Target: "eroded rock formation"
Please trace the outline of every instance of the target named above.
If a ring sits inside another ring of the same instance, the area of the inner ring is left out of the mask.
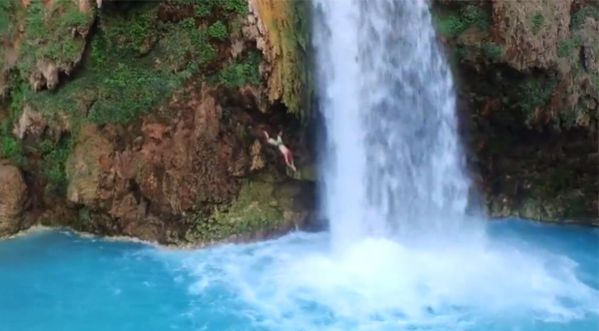
[[[264,144],[262,131],[284,131],[287,143],[296,151],[298,166],[303,167],[311,159],[302,124],[310,112],[304,108],[307,69],[303,54],[305,47],[295,29],[297,19],[292,1],[258,2],[239,0],[184,2],[170,1],[146,3],[79,0],[54,2],[14,4],[1,8],[16,28],[0,29],[3,45],[9,46],[11,61],[1,62],[4,102],[0,104],[0,156],[13,159],[27,175],[30,203],[24,211],[21,196],[9,203],[11,223],[3,221],[9,231],[34,224],[67,225],[79,230],[106,235],[126,235],[167,244],[200,245],[223,241],[249,240],[279,234],[304,225],[313,211],[314,183],[288,172],[277,152]],[[23,211],[23,221],[17,227],[15,221]],[[36,32],[42,27],[49,31],[45,36]]]
[[[472,169],[479,174],[477,183],[486,200],[486,206],[491,216],[500,217],[514,216],[547,221],[568,221],[599,225],[599,147],[598,143],[599,65],[599,3],[595,1],[576,0],[528,1],[499,1],[435,1],[435,22],[449,53],[458,81],[463,135],[467,137],[472,156],[470,162]]]
[[[22,213],[25,205],[27,189],[21,173],[19,169],[4,160],[0,160],[0,236],[4,236],[14,234],[20,229]]]

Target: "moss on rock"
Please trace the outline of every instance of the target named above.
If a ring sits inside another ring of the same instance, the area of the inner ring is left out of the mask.
[[[301,215],[303,208],[298,208],[297,203],[306,192],[302,183],[276,178],[270,175],[263,174],[256,177],[244,180],[237,197],[230,205],[218,208],[209,216],[196,215],[194,221],[196,225],[186,236],[188,241],[193,242],[211,243],[226,240],[243,241],[251,239],[268,237],[274,234],[281,233],[302,225],[308,215]]]

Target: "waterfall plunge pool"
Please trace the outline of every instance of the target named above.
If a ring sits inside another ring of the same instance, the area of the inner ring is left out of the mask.
[[[405,246],[400,242],[371,238],[353,244],[341,253],[331,251],[328,233],[294,233],[276,240],[244,245],[227,245],[201,250],[171,250],[135,243],[84,237],[69,232],[53,230],[34,233],[0,242],[0,330],[13,331],[56,330],[406,330],[547,331],[551,330],[590,331],[599,329],[599,229],[547,225],[518,221],[499,221],[488,224],[486,240],[479,245],[455,243],[451,245]]]

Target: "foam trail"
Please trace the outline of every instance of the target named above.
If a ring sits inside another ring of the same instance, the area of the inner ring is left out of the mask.
[[[194,280],[189,292],[202,298],[195,309],[212,309],[203,316],[228,316],[232,312],[257,330],[472,330],[480,331],[527,330],[590,330],[597,322],[599,296],[596,283],[583,281],[576,262],[565,252],[549,252],[541,245],[488,237],[482,222],[470,221],[466,214],[470,184],[464,169],[457,128],[453,82],[446,62],[436,43],[427,0],[315,0],[314,38],[320,105],[326,128],[326,151],[322,159],[324,210],[330,222],[330,234],[293,234],[277,240],[250,245],[232,245],[186,255],[175,259]]]

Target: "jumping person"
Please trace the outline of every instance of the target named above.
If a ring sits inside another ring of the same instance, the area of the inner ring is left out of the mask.
[[[293,157],[291,150],[284,145],[282,138],[282,133],[278,134],[276,140],[270,137],[267,131],[263,131],[266,138],[267,143],[278,148],[282,155],[286,165],[292,170],[296,173],[297,170],[294,164]]]

